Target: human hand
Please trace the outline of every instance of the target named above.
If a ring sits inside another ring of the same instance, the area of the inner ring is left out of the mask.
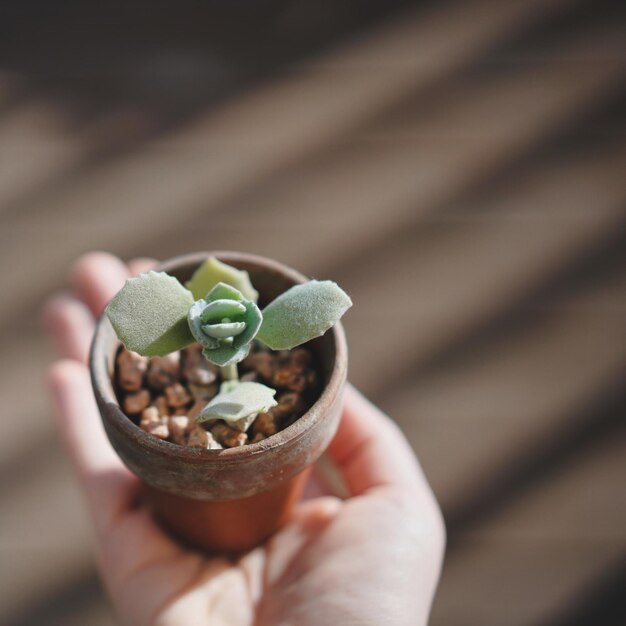
[[[289,523],[264,545],[234,560],[197,553],[178,544],[159,527],[142,501],[140,481],[125,468],[105,437],[89,380],[87,357],[96,318],[130,273],[146,271],[155,262],[137,259],[126,266],[118,259],[105,253],[91,253],[78,260],[71,274],[77,296],[56,296],[44,306],[43,319],[63,358],[51,366],[49,382],[57,414],[58,424],[93,520],[98,567],[111,599],[123,621],[133,626],[277,625],[425,625],[440,572],[445,536],[440,510],[407,442],[395,424],[348,384],[344,409],[339,429],[328,451],[352,495],[346,501],[326,494],[301,501]]]

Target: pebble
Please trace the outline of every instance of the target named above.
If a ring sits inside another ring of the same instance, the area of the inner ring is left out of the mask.
[[[176,409],[184,406],[190,402],[191,398],[184,386],[179,383],[175,383],[165,388],[165,397],[169,406],[170,407]]]
[[[313,358],[312,354],[309,350],[299,347],[292,349],[288,358],[294,363],[302,367],[309,368],[313,365]]]
[[[186,445],[188,432],[190,428],[190,421],[188,416],[173,416],[169,418],[168,423],[170,435],[174,443],[181,445]]]
[[[277,366],[277,359],[275,355],[267,351],[260,351],[249,355],[242,363],[243,367],[248,370],[257,372],[260,377],[269,383],[273,379],[274,373]]]
[[[250,432],[254,438],[258,434],[262,434],[264,438],[273,435],[278,431],[277,420],[276,416],[269,412],[257,414],[258,415],[250,427]]]
[[[167,416],[170,414],[170,410],[167,401],[165,397],[161,395],[156,398],[153,403],[153,406],[155,406],[161,416]]]
[[[247,434],[231,428],[222,422],[219,422],[212,427],[211,431],[216,440],[226,447],[235,447],[245,445],[248,440]]]
[[[190,419],[195,420],[195,419],[206,405],[207,402],[200,400],[196,400],[192,406],[187,410],[187,414]]]
[[[168,427],[167,423],[161,423],[163,424],[156,425],[150,428],[148,432],[156,437],[164,440],[168,438],[170,433]]]
[[[140,423],[140,427],[145,431],[161,439],[167,439],[170,435],[167,419],[160,416],[156,407],[151,406],[144,409],[142,412]]]
[[[150,393],[147,389],[143,389],[135,393],[128,394],[125,398],[123,404],[124,411],[128,414],[136,414],[140,413],[150,405]]]
[[[189,390],[194,398],[197,400],[202,400],[205,404],[209,402],[218,392],[218,383],[213,383],[209,385],[205,386],[189,383],[188,386]]]
[[[116,358],[116,376],[119,387],[124,390],[121,399],[123,409],[129,415],[141,415],[140,427],[154,436],[182,445],[206,449],[220,449],[224,447],[235,447],[264,440],[290,424],[307,410],[309,393],[320,385],[317,373],[313,368],[314,359],[310,351],[304,348],[276,352],[261,350],[252,353],[240,364],[241,380],[264,383],[277,389],[277,405],[266,412],[258,415],[246,433],[238,430],[221,420],[211,420],[200,425],[194,419],[219,390],[218,369],[203,358],[200,346],[191,346],[179,352],[163,357],[146,358],[122,348]],[[150,389],[159,394],[152,399]]]
[[[221,449],[224,447],[214,439],[214,435],[200,426],[196,425],[190,432],[187,441],[187,445],[190,447],[206,449]]]
[[[275,371],[272,383],[277,387],[284,388],[301,393],[313,388],[317,385],[317,376],[314,370],[304,368],[292,363],[280,367]]]
[[[120,387],[128,392],[135,392],[141,390],[144,375],[148,367],[148,359],[134,352],[129,351],[122,347],[116,358],[117,370],[117,380]]]
[[[179,378],[180,352],[174,352],[165,356],[151,358],[149,364],[146,377],[147,383],[153,388],[157,390],[163,390],[167,387],[175,383]]]
[[[278,396],[277,401],[278,404],[270,409],[269,412],[279,420],[283,420],[293,415],[299,415],[303,414],[306,408],[306,404],[299,393],[292,392],[284,392]]]
[[[217,368],[206,360],[202,355],[200,345],[193,345],[183,350],[182,371],[183,375],[188,383],[206,387],[216,382],[217,378]]]

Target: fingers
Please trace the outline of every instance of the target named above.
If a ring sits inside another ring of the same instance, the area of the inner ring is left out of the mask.
[[[121,286],[128,276],[144,272],[155,266],[157,261],[150,258],[138,258],[130,261],[127,269],[117,258],[105,253],[96,252],[85,255],[76,262],[72,271],[72,281],[78,294],[82,297],[84,301],[66,294],[61,294],[54,297],[45,304],[42,313],[42,323],[51,336],[59,353],[63,357],[86,363],[95,326],[94,315],[98,315],[109,300]]]
[[[189,570],[198,572],[197,557],[175,562],[183,553],[178,545],[165,535],[153,520],[149,512],[140,502],[140,484],[138,479],[125,468],[106,438],[92,393],[87,368],[78,362],[66,360],[57,362],[50,370],[49,381],[56,409],[59,428],[87,503],[96,531],[96,552],[104,580],[116,604],[128,615],[143,613],[162,603],[162,596],[176,581],[189,579]],[[146,619],[138,619],[131,623],[147,623]],[[148,598],[141,597],[148,591]]]
[[[62,360],[54,364],[50,371],[48,380],[55,406],[59,429],[79,481],[84,492],[96,526],[100,533],[109,528],[112,520],[129,506],[131,497],[137,481],[122,464],[106,438],[92,391],[87,368],[83,364],[69,360]]]
[[[71,271],[71,282],[78,296],[89,308],[94,316],[99,317],[105,306],[123,285],[129,274],[127,267],[120,259],[110,254],[102,252],[91,252],[78,259]]]
[[[427,487],[415,456],[406,439],[394,422],[350,385],[346,385],[344,401],[344,410],[338,431],[329,448],[329,455],[338,467],[351,493],[357,495],[377,486],[388,485],[415,487]]]
[[[132,276],[142,273],[154,268],[157,264],[159,262],[155,259],[147,257],[139,257],[141,258],[132,259],[128,264],[128,268]]]
[[[441,512],[431,489],[407,440],[394,422],[350,385],[346,385],[344,410],[338,431],[327,452],[337,466],[351,494],[357,496],[375,490],[387,496],[386,507],[399,509],[403,518],[408,521],[414,514],[420,536],[428,533],[436,564],[440,563],[445,543],[445,527]]]
[[[95,323],[91,313],[85,304],[68,295],[58,295],[47,302],[44,306],[42,313],[42,324],[52,338],[59,354],[64,358],[73,359],[82,363],[87,363],[91,339],[93,335]]]
[[[337,514],[341,510],[342,504],[342,500],[334,496],[328,495],[324,495],[302,502],[295,511],[290,521],[305,522],[316,525],[325,524]]]
[[[334,485],[327,480],[325,469],[320,467],[320,460],[317,461],[305,483],[300,500],[304,502],[318,497],[334,495],[339,495],[334,489]],[[329,460],[326,460],[326,464],[328,464]]]

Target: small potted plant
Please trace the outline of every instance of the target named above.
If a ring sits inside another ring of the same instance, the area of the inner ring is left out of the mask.
[[[254,547],[269,537],[288,519],[312,465],[328,445],[338,425],[347,366],[347,350],[339,319],[352,304],[349,297],[332,281],[310,281],[297,272],[274,261],[251,255],[224,252],[177,257],[154,270],[129,279],[108,305],[96,328],[90,359],[93,387],[108,437],[125,464],[146,483],[146,495],[157,517],[177,536],[193,546],[214,551],[238,552]]]

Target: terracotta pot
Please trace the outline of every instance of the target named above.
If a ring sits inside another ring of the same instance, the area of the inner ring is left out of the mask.
[[[240,447],[221,450],[194,449],[160,440],[144,432],[123,413],[118,403],[112,384],[115,355],[120,343],[105,315],[98,322],[92,346],[90,360],[93,388],[108,438],[123,461],[146,484],[146,496],[160,521],[179,538],[195,547],[212,551],[235,552],[249,549],[265,541],[286,521],[299,498],[309,468],[325,450],[335,433],[339,422],[343,389],[347,370],[347,350],[342,326],[337,324],[323,336],[308,343],[317,355],[324,384],[320,397],[306,413],[287,428],[260,442]],[[292,285],[307,281],[303,275],[281,264],[258,256],[229,252],[211,253],[224,262],[249,272],[252,282],[260,294],[259,303],[261,308]],[[158,268],[185,282],[210,253],[200,253],[173,258]]]

